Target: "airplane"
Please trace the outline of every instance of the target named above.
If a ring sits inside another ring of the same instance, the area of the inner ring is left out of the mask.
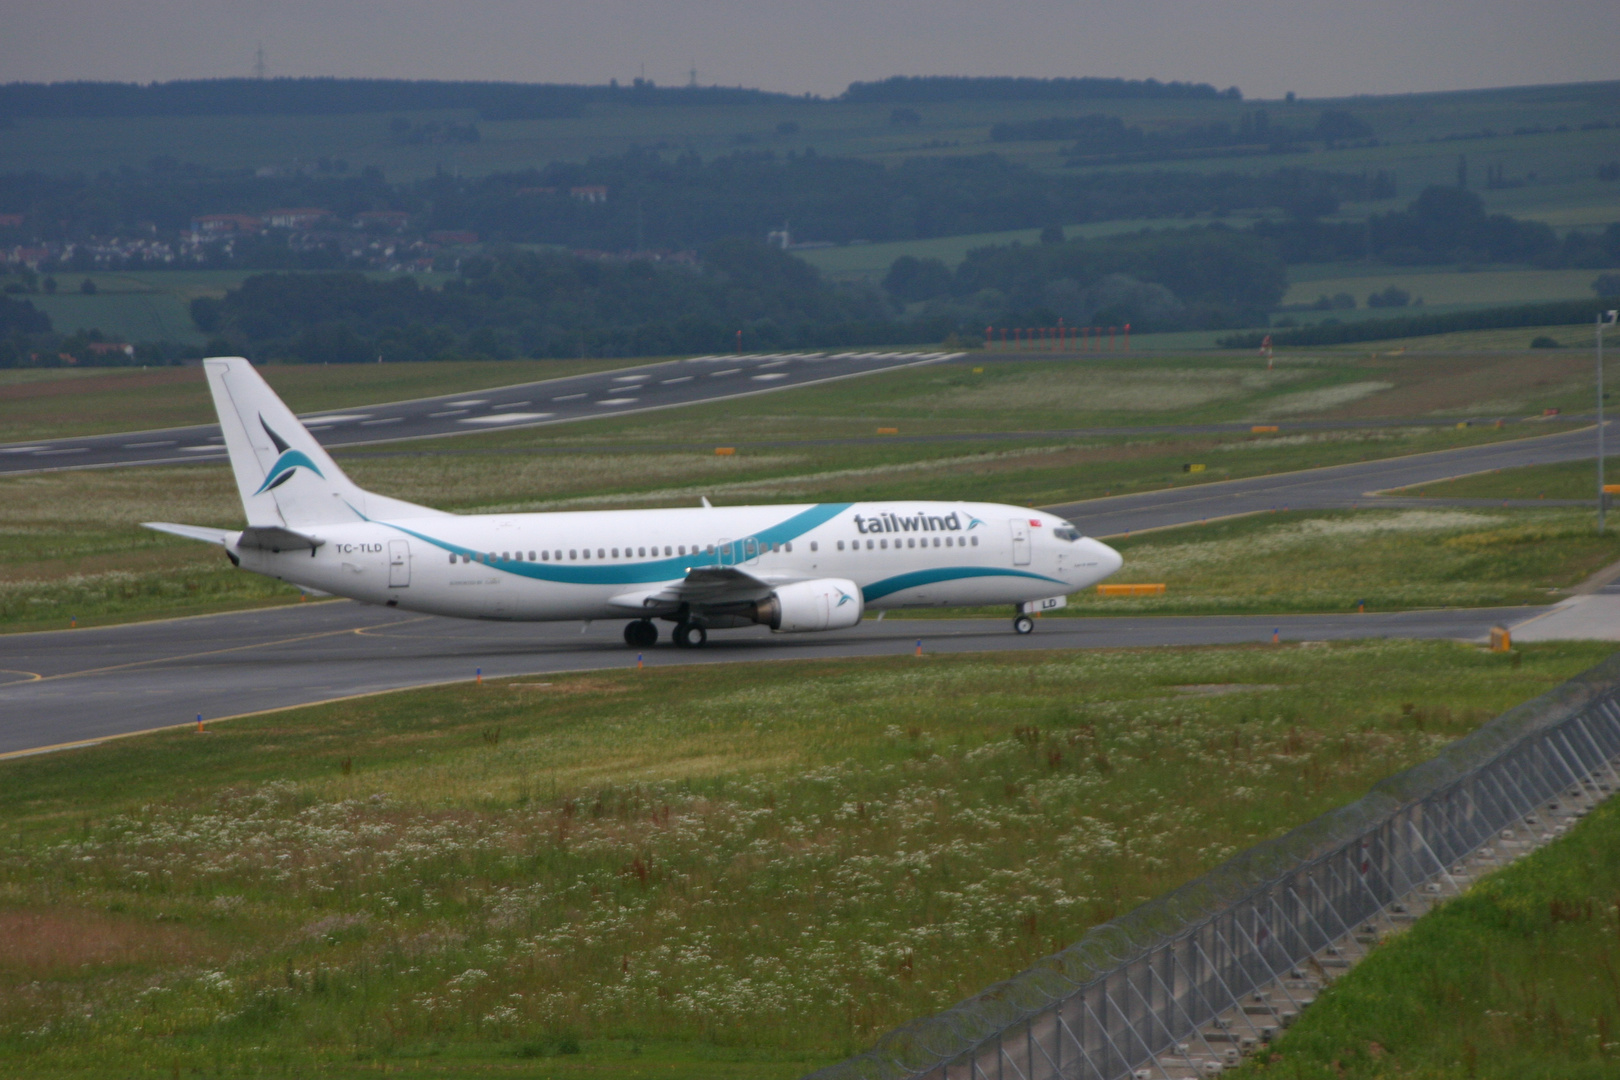
[[[867,611],[1014,604],[1016,633],[1032,633],[1031,612],[1062,606],[1064,597],[1113,574],[1123,564],[1119,553],[1056,516],[1024,507],[988,503],[890,500],[872,502],[713,507],[705,497],[700,507],[579,512],[452,514],[365,491],[351,481],[245,358],[220,356],[203,362],[248,525],[240,531],[147,521],[149,529],[219,545],[235,566],[315,591],[403,610],[464,618],[518,621],[584,621],[626,618],[624,641],[633,648],[650,648],[660,637],[656,620],[673,623],[672,639],[679,647],[702,647],[710,631],[763,625],[783,634],[853,628]]]

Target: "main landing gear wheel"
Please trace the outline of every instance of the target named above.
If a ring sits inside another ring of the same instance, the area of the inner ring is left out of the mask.
[[[1034,622],[1032,618],[1026,614],[1019,614],[1013,621],[1013,628],[1018,635],[1027,635],[1032,633],[1034,629]]]
[[[655,644],[658,638],[658,628],[649,620],[638,620],[627,623],[624,632],[624,639],[627,645],[637,648],[650,648]]]
[[[674,640],[677,646],[685,648],[702,648],[706,643],[707,637],[706,630],[701,626],[688,623],[680,623],[674,630]]]

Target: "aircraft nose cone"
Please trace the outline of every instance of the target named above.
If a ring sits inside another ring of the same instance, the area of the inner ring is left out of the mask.
[[[1098,575],[1098,580],[1110,576],[1119,570],[1123,564],[1123,559],[1119,552],[1109,546],[1098,541],[1093,540],[1089,542],[1094,548],[1097,563]]]

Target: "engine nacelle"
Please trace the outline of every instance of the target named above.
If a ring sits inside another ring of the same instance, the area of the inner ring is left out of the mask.
[[[861,589],[852,580],[827,578],[795,583],[777,588],[771,596],[755,605],[755,621],[769,626],[772,630],[786,633],[820,631],[853,627],[861,621],[865,609]]]

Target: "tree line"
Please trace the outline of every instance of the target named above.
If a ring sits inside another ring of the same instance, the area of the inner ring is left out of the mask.
[[[24,214],[14,238],[75,239],[145,231],[151,224],[169,233],[185,229],[193,218],[210,213],[256,214],[280,206],[319,206],[346,220],[365,210],[404,210],[418,231],[471,230],[494,242],[556,244],[579,250],[696,249],[728,235],[763,235],[786,224],[796,238],[837,242],[898,240],[1121,219],[1263,211],[1303,217],[1331,214],[1342,202],[1384,197],[1393,191],[1389,177],[1290,168],[1259,173],[1165,171],[1068,174],[1043,173],[993,153],[912,159],[892,168],[856,158],[804,154],[740,153],[714,158],[633,150],[622,154],[476,178],[443,174],[407,184],[390,184],[375,167],[352,175],[344,162],[321,162],[308,174],[276,177],[210,169],[163,160],[93,176],[0,175],[0,208]],[[607,201],[586,202],[572,196],[572,188],[605,186]]]
[[[210,346],[262,359],[322,363],[417,360],[470,357],[646,355],[731,351],[740,331],[749,350],[882,344],[913,340],[920,328],[897,322],[876,291],[832,288],[807,263],[757,241],[734,239],[716,242],[705,253],[701,267],[594,260],[558,252],[504,251],[467,261],[459,275],[435,291],[408,277],[380,281],[355,273],[257,275],[219,299],[200,298],[192,303],[193,320],[214,339]]]
[[[1433,186],[1424,190],[1406,209],[1371,215],[1365,222],[1327,222],[1300,219],[1256,223],[1254,233],[1275,242],[1288,263],[1358,261],[1372,259],[1395,265],[1514,263],[1526,263],[1543,268],[1599,268],[1620,266],[1620,223],[1612,224],[1600,234],[1571,231],[1562,238],[1546,223],[1519,220],[1505,214],[1488,214],[1479,194],[1456,187]]]
[[[268,115],[295,116],[470,109],[489,120],[577,116],[591,104],[666,105],[740,105],[803,100],[789,95],[749,89],[721,87],[661,87],[641,78],[627,84],[588,85],[305,77],[268,79],[236,78],[173,81],[143,84],[94,81],[0,84],[0,117],[25,118]]]
[[[641,77],[621,86],[615,79],[604,85],[306,77],[180,80],[142,84],[84,80],[49,83],[0,84],[0,117],[23,118],[263,115],[299,116],[471,109],[488,120],[572,116],[592,104],[667,105],[738,105],[826,100],[750,89],[710,86],[661,87]],[[1120,98],[1209,98],[1241,96],[1234,89],[1220,93],[1206,84],[1099,78],[1056,78],[899,77],[873,82],[854,82],[838,100],[857,102],[911,102],[981,100],[1074,100]]]

